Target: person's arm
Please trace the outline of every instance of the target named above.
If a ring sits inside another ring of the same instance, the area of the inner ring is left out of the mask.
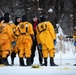
[[[54,41],[55,39],[56,41],[56,35],[55,30],[53,26],[49,21],[48,23],[49,27],[48,28],[51,35]]]

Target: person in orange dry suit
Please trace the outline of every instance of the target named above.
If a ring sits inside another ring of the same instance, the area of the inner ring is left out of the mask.
[[[4,23],[0,24],[2,25],[2,32],[0,34],[0,44],[2,52],[2,64],[7,65],[9,65],[7,58],[10,54],[12,49],[12,44],[11,44],[14,40],[13,36],[12,38],[13,33],[12,29],[9,24],[9,13],[5,13],[4,16]]]
[[[44,65],[47,66],[47,61],[48,55],[49,53],[50,59],[50,66],[59,66],[55,64],[54,61],[55,52],[54,41],[56,40],[56,36],[53,25],[48,21],[45,21],[45,17],[43,16],[41,16],[40,19],[41,23],[39,23],[36,29],[37,31],[37,38],[39,46],[40,49],[42,46],[42,50],[41,48],[44,60]]]
[[[17,36],[15,35],[16,25],[12,22],[14,21],[10,21],[9,23],[13,31],[13,38],[15,39],[13,43],[12,41],[12,48],[13,46],[11,53],[10,58],[11,56],[11,65],[14,65],[14,59],[16,56],[16,49],[15,45],[16,47],[16,42]]]
[[[14,59],[16,56],[17,51],[16,44],[17,36],[15,35],[16,27],[21,21],[21,18],[16,16],[15,18],[15,22],[13,24],[13,21],[11,21],[9,22],[12,29],[14,33],[13,36],[15,38],[15,42],[12,43],[13,49],[12,48],[11,59],[11,64],[14,65]]]
[[[27,18],[26,15],[22,15],[22,22],[17,26],[16,35],[18,35],[18,37],[17,41],[16,46],[18,49],[19,54],[19,58],[20,66],[25,66],[23,58],[26,57],[26,62],[27,66],[31,66],[31,61],[30,60],[31,54],[32,40],[34,33],[33,28],[31,23],[27,22]]]
[[[5,17],[0,17],[0,38],[2,34],[2,28],[3,26],[2,25],[4,18]],[[1,47],[1,43],[0,44],[0,64],[2,64],[2,52]],[[1,41],[1,37],[0,40]]]

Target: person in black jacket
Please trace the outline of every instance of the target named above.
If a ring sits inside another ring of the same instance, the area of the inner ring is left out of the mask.
[[[36,48],[36,46],[39,54],[39,64],[42,65],[43,65],[42,62],[42,54],[41,49],[40,51],[37,45],[36,32],[36,26],[38,25],[39,21],[36,15],[34,14],[32,19],[32,23],[34,32],[34,36],[32,49],[31,60],[31,64],[33,64],[35,55]]]

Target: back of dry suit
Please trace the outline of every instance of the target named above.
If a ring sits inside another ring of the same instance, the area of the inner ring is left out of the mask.
[[[27,66],[30,66],[31,64],[30,60],[31,54],[32,41],[32,37],[30,37],[34,35],[32,34],[34,34],[32,25],[28,22],[22,22],[17,26],[16,35],[18,35],[16,46],[18,49],[19,54],[19,58],[20,66],[24,66],[25,65],[24,62],[23,57],[26,57],[26,62]]]
[[[53,25],[48,21],[43,22],[39,23],[36,29],[37,31],[37,36],[38,44],[41,44],[42,46],[42,52],[44,60],[44,65],[47,66],[47,63],[48,53],[50,57],[50,65],[52,66],[56,66],[56,64],[54,62],[53,57],[54,59],[55,49],[54,44],[54,40],[56,40],[56,36],[55,31]]]
[[[32,40],[31,35],[33,35],[34,34],[32,26],[29,22],[22,22],[17,26],[16,35],[18,35],[18,37],[17,41],[16,46],[19,50],[19,57],[23,58],[25,56],[27,58],[31,56],[31,52]]]

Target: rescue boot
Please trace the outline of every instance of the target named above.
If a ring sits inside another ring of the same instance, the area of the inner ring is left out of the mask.
[[[43,62],[41,57],[39,57],[39,62],[40,66],[43,66],[43,63],[41,62]]]
[[[42,59],[43,58],[39,59],[39,63],[41,67],[42,66],[44,65]]]
[[[31,56],[30,62],[31,60],[31,66],[33,64],[34,60]]]
[[[2,58],[2,64],[7,65],[5,66],[9,66],[9,64],[7,58]]]
[[[14,58],[11,58],[11,65],[14,65]]]
[[[39,62],[40,66],[44,66],[44,65],[41,61],[40,64]]]
[[[2,60],[0,56],[0,64],[2,64]]]
[[[16,53],[14,52],[12,52],[11,55],[11,65],[14,65],[14,58],[16,57]]]
[[[47,58],[44,58],[44,62],[43,66],[47,66]]]
[[[30,58],[27,58],[26,61],[27,66],[31,66],[31,62]]]
[[[20,66],[25,66],[23,58],[19,58]]]
[[[50,66],[59,66],[55,64],[54,61],[53,57],[50,57]]]

